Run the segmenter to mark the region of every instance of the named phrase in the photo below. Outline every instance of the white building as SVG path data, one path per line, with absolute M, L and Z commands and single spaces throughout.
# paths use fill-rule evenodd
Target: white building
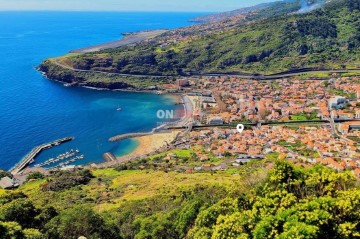
M 329 109 L 334 109 L 332 108 L 339 109 L 345 107 L 348 102 L 348 100 L 344 97 L 340 96 L 336 96 L 328 100 Z

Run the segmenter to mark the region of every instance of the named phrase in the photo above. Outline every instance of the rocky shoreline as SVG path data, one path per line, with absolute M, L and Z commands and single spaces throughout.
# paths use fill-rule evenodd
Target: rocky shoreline
M 120 80 L 119 79 L 111 81 L 92 81 L 87 79 L 88 76 L 95 73 L 79 72 L 75 72 L 68 69 L 61 68 L 61 67 L 51 63 L 48 59 L 39 65 L 36 69 L 45 77 L 49 80 L 52 80 L 61 83 L 65 86 L 75 86 L 88 88 L 100 90 L 117 90 L 133 92 L 156 92 L 157 88 L 151 90 L 144 88 L 135 86 Z M 109 73 L 110 78 L 112 73 Z

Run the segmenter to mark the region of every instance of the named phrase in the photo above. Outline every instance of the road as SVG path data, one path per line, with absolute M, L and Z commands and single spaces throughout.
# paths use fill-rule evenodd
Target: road
M 54 60 L 55 65 L 72 71 L 79 72 L 99 73 L 104 74 L 108 74 L 122 76 L 130 76 L 141 77 L 145 77 L 164 78 L 168 78 L 169 76 L 152 75 L 130 74 L 115 73 L 104 71 L 85 70 L 81 69 L 77 69 L 67 65 L 61 64 L 63 63 L 58 62 L 58 60 Z
M 304 120 L 306 121 L 293 121 L 273 122 L 262 122 L 261 125 L 288 125 L 305 124 L 308 126 L 317 126 L 321 125 L 334 127 L 334 128 L 331 129 L 335 129 L 335 128 L 334 124 L 331 123 L 330 120 L 312 120 L 314 121 L 308 120 Z M 225 127 L 236 128 L 236 125 L 222 124 L 224 125 L 209 125 L 193 126 L 194 129 L 213 128 L 218 127 Z M 360 120 L 342 120 L 340 121 L 335 121 L 338 122 L 360 122 Z M 257 126 L 257 124 L 255 123 L 240 123 L 246 126 Z M 168 129 L 181 129 L 185 127 L 183 127 L 171 127 Z
M 134 74 L 114 73 L 106 71 L 99 71 L 89 70 L 77 69 L 67 65 L 62 64 L 57 59 L 53 62 L 58 66 L 70 70 L 77 72 L 83 72 L 96 73 L 109 74 L 121 76 L 145 77 L 163 78 L 176 77 L 184 77 L 188 76 L 199 77 L 224 77 L 228 76 L 239 77 L 244 79 L 265 80 L 272 80 L 284 78 L 309 73 L 346 73 L 351 72 L 360 71 L 360 68 L 349 69 L 339 70 L 311 70 L 302 71 L 301 69 L 293 70 L 297 72 L 291 73 L 278 73 L 270 75 L 265 75 L 253 73 L 254 74 L 238 73 L 204 73 L 198 74 L 200 73 L 195 73 L 183 76 L 179 75 L 156 75 L 138 74 Z

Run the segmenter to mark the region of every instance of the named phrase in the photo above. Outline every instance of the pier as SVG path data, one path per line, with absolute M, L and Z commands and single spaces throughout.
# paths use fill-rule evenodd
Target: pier
M 26 168 L 29 164 L 33 162 L 36 156 L 40 154 L 43 150 L 48 149 L 66 142 L 70 141 L 74 139 L 74 137 L 68 137 L 60 139 L 59 139 L 52 142 L 40 145 L 36 147 L 21 160 L 15 167 L 10 170 L 10 173 L 14 175 L 18 174 Z
M 112 153 L 108 152 L 104 154 L 103 153 L 103 158 L 104 158 L 106 162 L 116 161 L 117 159 L 116 158 Z

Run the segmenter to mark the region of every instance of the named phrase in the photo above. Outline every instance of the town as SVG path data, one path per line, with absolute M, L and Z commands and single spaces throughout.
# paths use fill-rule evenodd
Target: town
M 254 160 L 272 157 L 283 159 L 299 159 L 306 162 L 323 164 L 338 171 L 349 169 L 358 177 L 360 177 L 360 118 L 360 77 L 342 77 L 334 75 L 328 79 L 305 79 L 293 78 L 268 81 L 246 80 L 235 77 L 206 77 L 199 79 L 178 79 L 174 85 L 162 85 L 161 91 L 186 94 L 193 103 L 193 110 L 192 115 L 194 128 L 191 132 L 181 134 L 172 145 L 178 148 L 192 149 L 200 145 L 204 147 L 203 152 L 198 152 L 197 156 L 205 165 L 204 169 L 209 167 L 206 162 L 210 155 L 221 158 L 227 156 L 234 159 L 232 162 L 234 166 Z M 237 123 L 243 123 L 248 125 L 247 129 L 240 134 L 235 129 Z M 218 167 L 214 165 L 213 169 L 220 170 L 227 168 Z M 198 171 L 202 167 L 196 167 Z

